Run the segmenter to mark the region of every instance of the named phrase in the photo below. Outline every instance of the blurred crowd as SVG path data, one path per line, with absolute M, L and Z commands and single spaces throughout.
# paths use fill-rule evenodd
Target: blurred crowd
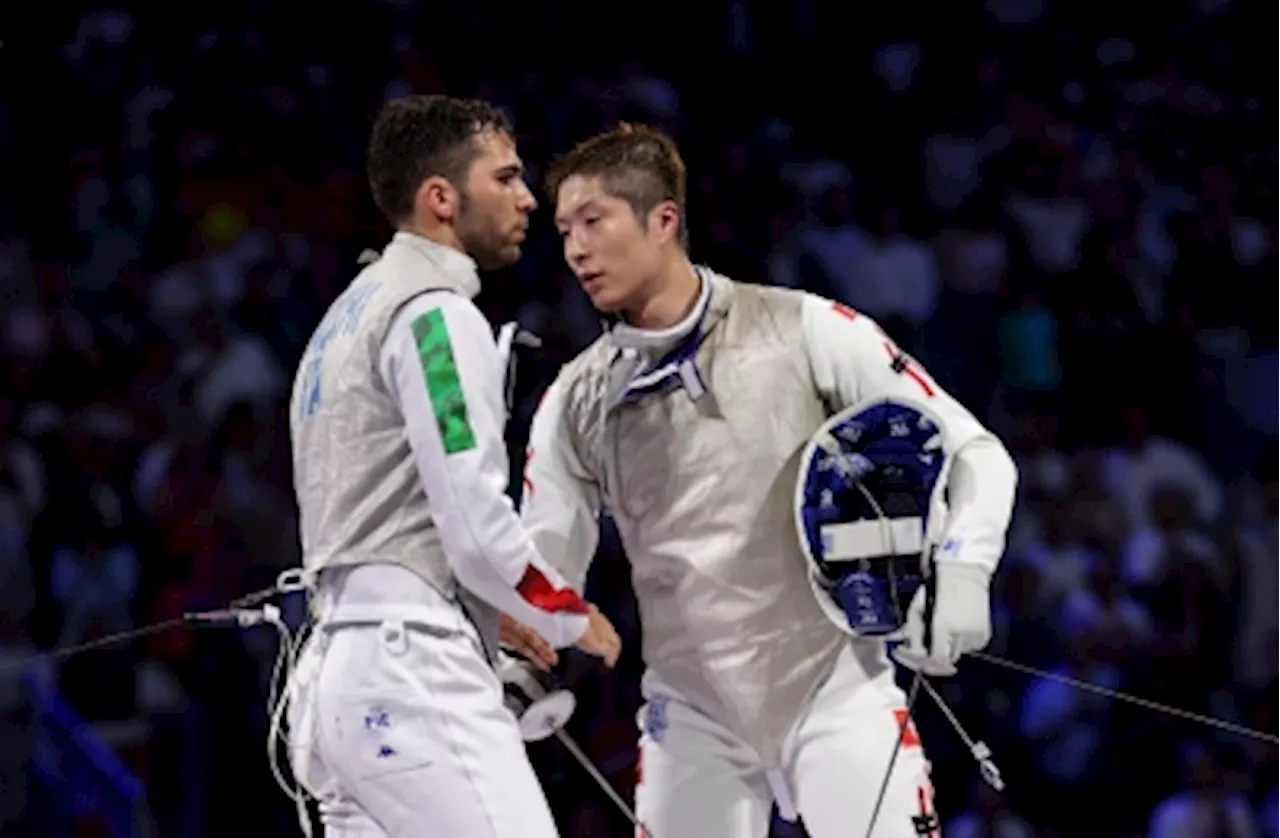
M 294 367 L 313 325 L 357 269 L 356 256 L 389 236 L 363 185 L 363 146 L 372 115 L 386 97 L 431 90 L 485 96 L 511 109 L 534 183 L 551 155 L 622 118 L 657 124 L 680 140 L 689 168 L 693 257 L 737 279 L 811 289 L 867 312 L 1011 446 L 1023 470 L 1017 512 L 996 586 L 996 655 L 1273 733 L 1277 728 L 1277 103 L 1274 64 L 1252 35 L 1274 24 L 1273 11 L 1236 0 L 1180 0 L 1160 6 L 1043 0 L 907 3 L 872 13 L 853 3 L 722 0 L 695 8 L 664 0 L 621 27 L 587 5 L 381 0 L 322 15 L 296 0 L 233 0 L 196 11 L 125 0 L 100 7 L 55 9 L 0 53 L 1 70 L 42 79 L 0 97 L 0 156 L 22 163 L 0 173 L 0 662 L 223 604 L 298 562 L 286 404 Z M 990 744 L 1010 786 L 1003 796 L 985 789 L 959 738 L 925 702 L 918 709 L 950 838 L 1145 835 L 1154 838 L 1277 837 L 1276 747 L 973 660 L 943 690 L 969 728 Z M 264 758 L 265 692 L 275 644 L 268 631 L 179 630 L 70 658 L 42 671 L 145 785 L 150 818 L 162 836 L 290 835 L 293 807 L 272 784 Z M 598 320 L 565 269 L 544 208 L 520 264 L 486 279 L 479 301 L 496 322 L 518 319 L 545 340 L 524 366 L 509 444 L 516 474 L 532 407 L 558 366 L 600 332 Z M 570 728 L 624 794 L 631 788 L 640 661 L 626 559 L 608 525 L 589 583 L 631 650 L 608 676 L 569 655 L 562 674 L 581 698 Z M 35 746 L 18 668 L 0 668 L 0 835 L 46 835 L 26 765 Z M 530 747 L 567 837 L 629 834 L 627 824 L 553 743 Z

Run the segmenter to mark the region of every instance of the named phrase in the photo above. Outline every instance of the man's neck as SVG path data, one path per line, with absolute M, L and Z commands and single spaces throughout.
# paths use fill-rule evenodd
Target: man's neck
M 677 325 L 691 313 L 700 296 L 701 288 L 701 279 L 686 258 L 679 258 L 669 263 L 655 284 L 658 291 L 636 309 L 625 312 L 624 320 L 630 325 L 640 329 L 661 330 Z

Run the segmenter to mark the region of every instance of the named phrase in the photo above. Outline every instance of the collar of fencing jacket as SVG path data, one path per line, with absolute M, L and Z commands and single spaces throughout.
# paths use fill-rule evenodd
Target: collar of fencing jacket
M 660 330 L 647 330 L 619 323 L 610 328 L 609 336 L 617 350 L 614 359 L 615 385 L 611 387 L 610 405 L 637 400 L 647 394 L 683 387 L 695 401 L 705 394 L 706 388 L 695 362 L 697 351 L 706 335 L 726 312 L 731 289 L 728 280 L 701 266 L 695 268 L 701 282 L 700 295 L 691 312 L 679 324 Z
M 448 282 L 454 286 L 454 290 L 470 299 L 478 295 L 480 288 L 480 282 L 475 261 L 468 255 L 458 250 L 438 243 L 419 235 L 405 231 L 397 231 L 386 249 L 403 249 L 429 261 Z

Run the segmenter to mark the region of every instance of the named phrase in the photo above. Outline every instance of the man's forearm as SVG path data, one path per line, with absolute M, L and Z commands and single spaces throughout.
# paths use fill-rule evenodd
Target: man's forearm
M 949 494 L 949 517 L 944 540 L 938 554 L 938 561 L 955 561 L 979 566 L 993 573 L 1004 550 L 1006 533 L 1011 519 L 1017 484 L 1017 469 L 1012 459 L 1002 444 L 994 436 L 984 436 L 967 443 L 954 456 L 947 487 Z

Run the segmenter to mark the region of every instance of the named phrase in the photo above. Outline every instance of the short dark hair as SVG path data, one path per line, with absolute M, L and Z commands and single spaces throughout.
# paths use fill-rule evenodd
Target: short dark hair
M 674 201 L 680 212 L 679 240 L 682 247 L 689 248 L 686 213 L 686 168 L 675 143 L 660 131 L 644 125 L 622 122 L 615 128 L 582 142 L 556 160 L 550 168 L 546 180 L 546 190 L 553 204 L 565 180 L 572 176 L 599 177 L 605 191 L 612 196 L 626 201 L 642 222 L 654 207 L 664 201 Z
M 489 102 L 433 94 L 405 96 L 388 101 L 382 107 L 371 130 L 367 158 L 367 174 L 374 202 L 392 224 L 399 224 L 412 215 L 414 197 L 423 180 L 440 175 L 461 190 L 478 150 L 474 139 L 486 129 L 513 135 L 513 125 L 503 112 Z

